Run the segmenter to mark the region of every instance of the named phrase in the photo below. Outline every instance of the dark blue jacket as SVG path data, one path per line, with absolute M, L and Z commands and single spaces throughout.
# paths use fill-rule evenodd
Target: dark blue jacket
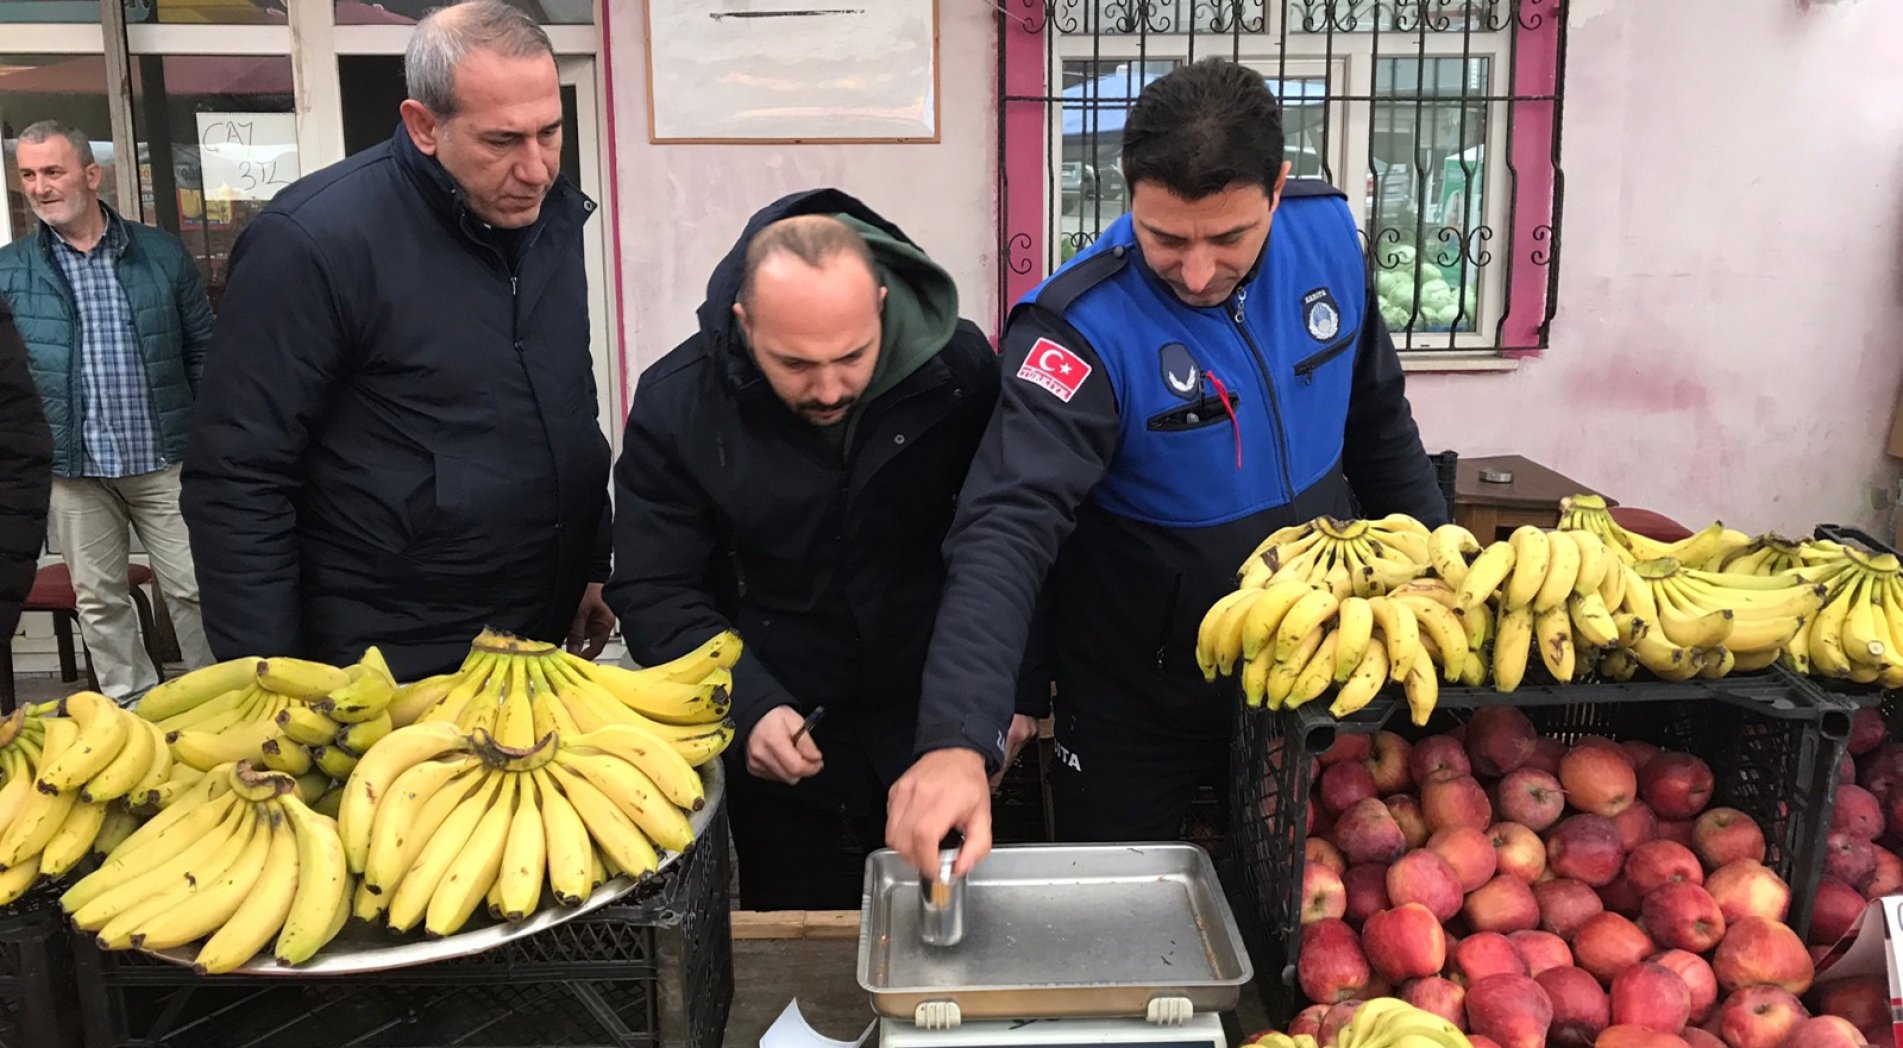
M 1277 527 L 1323 515 L 1410 513 L 1433 525 L 1446 520 L 1446 507 L 1411 415 L 1393 343 L 1371 302 L 1356 229 L 1342 196 L 1322 183 L 1291 181 L 1283 194 L 1261 262 L 1226 304 L 1203 309 L 1184 305 L 1146 265 L 1126 215 L 1016 307 L 1005 334 L 1002 397 L 964 488 L 946 551 L 950 572 L 926 667 L 917 748 L 970 747 L 997 761 L 1018 659 L 1046 571 L 1059 705 L 1142 732 L 1213 738 L 1227 734 L 1232 714 L 1221 691 L 1205 684 L 1192 658 L 1197 625 L 1210 604 L 1234 587 L 1236 568 L 1259 540 Z
M 489 240 L 439 163 L 419 153 L 401 127 L 390 141 L 307 177 L 281 192 L 239 237 L 186 462 L 182 505 L 190 528 L 208 636 L 218 657 L 287 653 L 346 663 L 375 642 L 403 679 L 455 667 L 484 625 L 554 641 L 564 636 L 586 582 L 606 580 L 609 447 L 597 419 L 581 230 L 595 206 L 563 179 L 551 191 L 513 266 Z

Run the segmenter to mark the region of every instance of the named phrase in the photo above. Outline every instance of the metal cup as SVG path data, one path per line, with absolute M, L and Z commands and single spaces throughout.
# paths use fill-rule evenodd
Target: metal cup
M 958 854 L 954 848 L 941 851 L 937 880 L 933 880 L 923 875 L 919 877 L 921 939 L 927 946 L 952 947 L 962 941 L 964 930 L 963 914 L 965 897 L 966 877 L 954 877 L 953 870 Z

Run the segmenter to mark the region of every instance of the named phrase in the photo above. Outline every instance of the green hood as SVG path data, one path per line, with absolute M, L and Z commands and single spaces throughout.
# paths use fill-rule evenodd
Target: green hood
M 884 229 L 845 214 L 833 215 L 859 233 L 873 250 L 877 280 L 887 289 L 882 315 L 882 338 L 880 352 L 870 384 L 846 419 L 820 431 L 836 451 L 849 447 L 852 431 L 865 406 L 898 385 L 939 353 L 950 339 L 958 322 L 958 293 L 951 277 L 914 244 L 891 235 Z

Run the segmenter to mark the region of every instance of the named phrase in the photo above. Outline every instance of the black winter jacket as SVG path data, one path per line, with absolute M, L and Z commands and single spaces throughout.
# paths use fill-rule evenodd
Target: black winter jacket
M 10 643 L 24 598 L 30 590 L 36 571 L 37 559 L 45 540 L 53 453 L 52 438 L 43 414 L 41 399 L 29 371 L 27 351 L 15 327 L 5 298 L 0 296 L 0 643 Z
M 559 179 L 511 266 L 464 204 L 447 173 L 399 128 L 391 140 L 308 177 L 281 192 L 239 238 L 184 469 L 182 506 L 191 531 L 208 637 L 219 658 L 286 653 L 346 663 L 374 642 L 404 679 L 454 668 L 484 625 L 554 641 L 565 635 L 586 582 L 606 579 L 608 444 L 598 424 L 581 231 L 595 204 Z

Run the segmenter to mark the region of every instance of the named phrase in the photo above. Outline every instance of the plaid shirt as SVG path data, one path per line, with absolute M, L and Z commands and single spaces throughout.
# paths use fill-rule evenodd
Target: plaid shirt
M 106 233 L 91 252 L 80 252 L 56 234 L 52 236 L 53 252 L 73 292 L 81 329 L 81 394 L 84 477 L 126 477 L 157 471 L 166 465 L 131 306 L 114 267 L 130 241 L 121 219 L 108 212 Z

